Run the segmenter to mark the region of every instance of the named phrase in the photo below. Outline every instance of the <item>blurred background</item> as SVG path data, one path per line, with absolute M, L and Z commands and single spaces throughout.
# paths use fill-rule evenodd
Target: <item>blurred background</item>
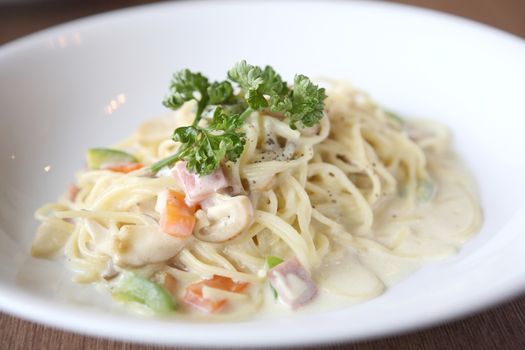
M 151 0 L 37 0 L 0 0 L 0 45 L 17 38 L 53 25 L 94 14 L 131 6 L 160 2 Z M 407 4 L 434 9 L 473 19 L 491 25 L 525 38 L 525 0 L 394 0 L 394 2 Z

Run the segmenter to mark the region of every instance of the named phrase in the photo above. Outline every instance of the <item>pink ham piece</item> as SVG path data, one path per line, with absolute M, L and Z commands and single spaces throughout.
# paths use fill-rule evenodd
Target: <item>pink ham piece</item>
M 317 293 L 317 289 L 308 272 L 301 264 L 297 258 L 292 258 L 272 268 L 268 273 L 269 279 L 272 286 L 277 292 L 280 300 L 285 304 L 289 306 L 293 309 L 296 309 L 306 304 L 314 298 Z
M 173 173 L 179 184 L 183 189 L 186 196 L 186 201 L 191 205 L 196 204 L 219 190 L 228 186 L 228 184 L 221 168 L 216 169 L 213 173 L 202 177 L 189 172 L 184 161 L 178 161 L 173 169 Z

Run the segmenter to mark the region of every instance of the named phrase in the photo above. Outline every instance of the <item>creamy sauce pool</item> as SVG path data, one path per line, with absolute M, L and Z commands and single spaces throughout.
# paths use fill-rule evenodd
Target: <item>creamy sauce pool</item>
M 358 248 L 341 249 L 326 258 L 325 262 L 314 272 L 313 277 L 319 288 L 318 296 L 309 304 L 297 310 L 288 309 L 277 301 L 269 291 L 265 295 L 265 299 L 257 317 L 263 318 L 331 310 L 352 305 L 376 297 L 384 292 L 390 286 L 412 273 L 426 263 L 455 254 L 468 238 L 476 232 L 481 222 L 481 214 L 477 199 L 476 187 L 472 177 L 455 154 L 449 152 L 441 155 L 429 157 L 429 171 L 434 183 L 430 193 L 421 194 L 425 198 L 416 198 L 414 203 L 402 195 L 385 198 L 377 209 L 372 230 L 366 234 L 350 239 Z

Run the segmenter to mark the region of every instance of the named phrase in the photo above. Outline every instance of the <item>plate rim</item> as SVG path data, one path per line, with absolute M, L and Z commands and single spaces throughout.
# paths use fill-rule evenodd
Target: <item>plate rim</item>
M 442 311 L 437 315 L 427 315 L 378 330 L 373 328 L 350 337 L 338 331 L 330 333 L 326 330 L 272 339 L 266 336 L 272 332 L 260 332 L 258 337 L 250 339 L 243 337 L 242 342 L 221 337 L 219 333 L 223 328 L 230 328 L 234 325 L 252 324 L 263 320 L 237 323 L 226 323 L 214 326 L 214 339 L 204 339 L 197 337 L 188 337 L 181 339 L 158 337 L 158 332 L 134 333 L 122 327 L 118 333 L 111 326 L 117 320 L 122 320 L 121 316 L 105 315 L 102 319 L 99 311 L 84 310 L 40 297 L 6 284 L 0 279 L 0 310 L 27 320 L 35 321 L 48 326 L 91 336 L 100 336 L 111 339 L 161 345 L 186 345 L 195 346 L 204 345 L 214 347 L 228 346 L 239 347 L 248 346 L 255 347 L 270 346 L 311 345 L 323 343 L 337 343 L 382 337 L 389 335 L 403 333 L 429 327 L 442 322 L 454 320 L 501 303 L 525 290 L 525 279 L 508 285 L 500 294 L 488 293 L 479 293 L 475 302 L 454 310 Z M 35 32 L 0 45 L 0 64 L 7 57 L 39 45 L 40 39 L 53 33 L 58 33 L 68 28 L 93 25 L 101 21 L 107 21 L 141 13 L 145 11 L 157 11 L 161 8 L 167 8 L 211 6 L 250 6 L 255 3 L 281 4 L 306 3 L 318 6 L 352 6 L 356 3 L 360 6 L 390 8 L 412 13 L 409 15 L 438 17 L 446 21 L 459 22 L 475 31 L 491 32 L 503 40 L 510 40 L 525 49 L 525 39 L 495 27 L 456 15 L 406 4 L 377 1 L 356 0 L 348 1 L 333 0 L 325 1 L 319 0 L 303 1 L 295 0 L 275 1 L 209 0 L 185 0 L 177 2 L 163 2 L 133 6 L 84 17 L 63 23 Z M 191 330 L 204 327 L 209 328 L 211 324 L 191 323 L 185 326 L 178 323 L 177 326 Z M 137 328 L 143 323 L 144 319 L 129 318 L 128 323 Z M 93 316 L 95 322 L 85 322 Z M 310 317 L 315 317 L 319 313 L 313 313 Z

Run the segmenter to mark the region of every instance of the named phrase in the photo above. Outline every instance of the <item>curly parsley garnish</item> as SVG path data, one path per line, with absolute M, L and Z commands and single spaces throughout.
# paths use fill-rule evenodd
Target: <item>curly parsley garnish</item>
M 175 154 L 154 164 L 150 167 L 153 172 L 182 159 L 187 162 L 187 167 L 190 171 L 199 175 L 207 175 L 217 169 L 223 160 L 235 162 L 243 152 L 246 139 L 241 127 L 252 112 L 264 110 L 282 114 L 292 128 L 313 126 L 319 122 L 323 115 L 325 90 L 315 85 L 305 75 L 296 75 L 293 87 L 289 87 L 271 66 L 267 66 L 263 69 L 249 64 L 243 60 L 228 71 L 228 80 L 210 83 L 208 79 L 200 73 L 195 73 L 185 69 L 174 74 L 170 86 L 170 92 L 163 102 L 166 107 L 176 110 L 186 102 L 192 100 L 197 102 L 196 116 L 192 125 L 178 128 L 174 131 L 173 140 L 182 143 Z M 231 82 L 236 83 L 239 88 L 236 94 Z

